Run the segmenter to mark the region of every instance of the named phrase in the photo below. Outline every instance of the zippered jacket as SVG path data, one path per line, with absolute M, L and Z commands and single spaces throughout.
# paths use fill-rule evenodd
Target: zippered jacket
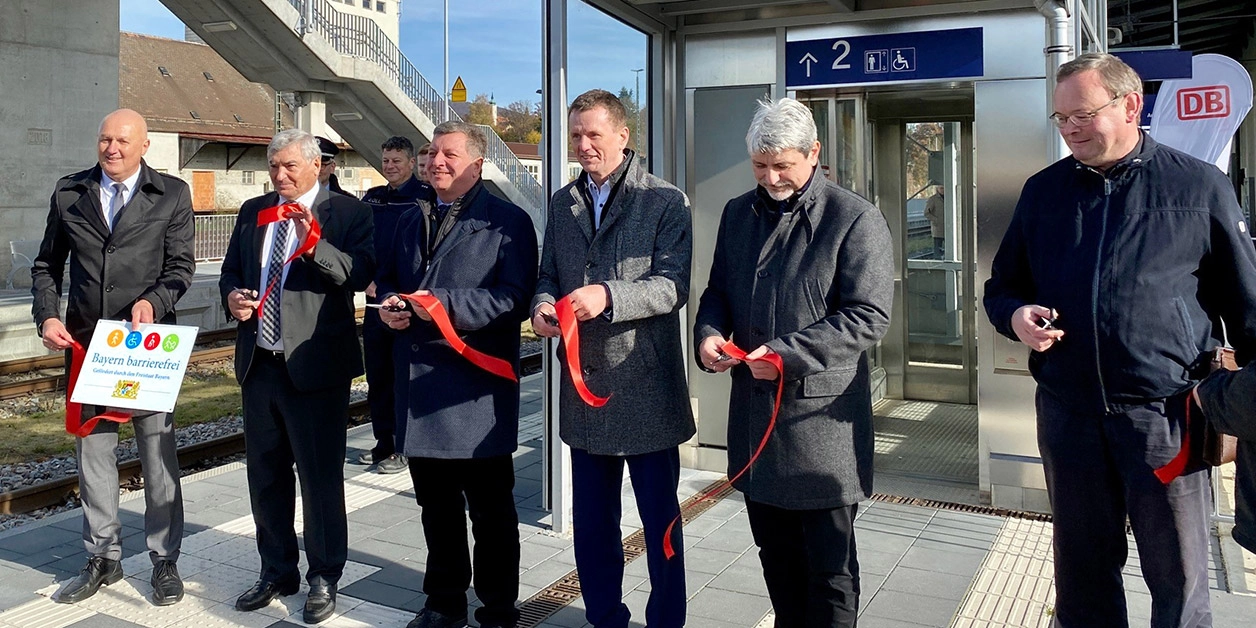
M 1057 310 L 1056 326 L 1066 334 L 1045 352 L 1032 352 L 1028 365 L 1039 386 L 1079 412 L 1106 412 L 1165 398 L 1187 389 L 1200 375 L 1201 353 L 1227 340 L 1237 349 L 1240 364 L 1250 360 L 1256 347 L 1256 251 L 1229 180 L 1215 167 L 1144 136 L 1136 150 L 1103 173 L 1068 157 L 1053 164 L 1027 180 L 985 286 L 984 304 L 990 321 L 1001 334 L 1017 341 L 1010 318 L 1022 305 L 1035 304 Z

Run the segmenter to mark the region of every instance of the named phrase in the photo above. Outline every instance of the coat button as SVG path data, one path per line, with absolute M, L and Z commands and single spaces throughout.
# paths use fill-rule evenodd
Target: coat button
M 583 374 L 587 376 L 587 375 L 591 375 L 592 371 L 589 367 L 583 367 L 582 370 Z
M 107 249 L 107 253 L 113 254 L 116 250 L 116 246 L 110 245 Z
M 587 269 L 589 269 L 593 267 L 594 265 L 592 261 L 587 261 L 585 267 Z
M 112 292 L 114 288 L 114 284 L 110 284 L 106 286 L 105 291 L 108 292 Z
M 765 270 L 759 270 L 757 274 L 758 277 L 763 278 L 769 276 L 769 272 Z
M 412 344 L 410 348 L 412 352 L 418 352 L 419 350 L 419 345 L 415 344 Z

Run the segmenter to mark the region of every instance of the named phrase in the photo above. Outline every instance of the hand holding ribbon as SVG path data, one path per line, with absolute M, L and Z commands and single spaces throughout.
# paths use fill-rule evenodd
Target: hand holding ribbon
M 81 369 L 86 357 L 86 350 L 79 342 L 73 341 L 71 345 L 71 363 L 67 381 L 65 412 L 65 432 L 81 438 L 89 435 L 100 420 L 107 420 L 122 423 L 128 422 L 133 416 L 129 413 L 113 410 L 107 411 L 83 422 L 81 404 L 71 401 L 79 376 Z
M 257 226 L 263 227 L 282 220 L 297 218 L 297 234 L 299 238 L 301 230 L 307 230 L 295 252 L 284 262 L 285 267 L 302 255 L 314 250 L 321 237 L 321 227 L 314 215 L 297 203 L 290 202 L 261 210 L 258 215 Z M 257 310 L 259 320 L 262 315 L 265 302 L 271 291 L 271 286 L 267 286 L 258 301 Z
M 437 326 L 446 342 L 458 353 L 473 364 L 490 373 L 514 381 L 518 381 L 513 365 L 506 360 L 483 353 L 469 346 L 458 335 L 447 313 L 439 299 L 426 291 L 418 291 L 410 294 L 401 294 L 397 296 L 421 308 Z
M 580 343 L 577 319 L 570 298 L 561 298 L 555 305 L 555 315 L 564 345 L 568 370 L 574 386 L 581 399 L 587 404 L 596 408 L 604 406 L 610 398 L 610 394 L 603 398 L 591 392 L 583 378 L 583 371 L 580 360 Z
M 760 456 L 774 430 L 779 413 L 784 383 L 784 371 L 782 358 L 779 354 L 762 347 L 749 354 L 728 340 L 720 349 L 721 353 L 733 359 L 749 363 L 760 362 L 775 368 L 778 373 L 776 391 L 773 409 L 767 426 L 756 449 L 743 467 L 727 481 L 701 495 L 694 503 L 706 500 L 712 495 L 731 485 L 747 472 Z M 670 559 L 676 554 L 671 540 L 674 526 L 680 521 L 683 513 L 676 516 L 668 526 L 664 534 L 663 549 L 666 558 Z M 757 355 L 753 359 L 750 355 Z

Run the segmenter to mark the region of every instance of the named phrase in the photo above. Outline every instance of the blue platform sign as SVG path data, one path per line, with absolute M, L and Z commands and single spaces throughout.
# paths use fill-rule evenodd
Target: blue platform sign
M 983 76 L 983 28 L 966 28 L 948 30 L 885 34 L 786 42 L 787 67 L 786 76 L 787 89 L 881 82 L 957 78 L 977 78 Z

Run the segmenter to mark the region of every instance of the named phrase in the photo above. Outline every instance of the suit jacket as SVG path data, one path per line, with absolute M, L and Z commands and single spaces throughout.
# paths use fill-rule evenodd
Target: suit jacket
M 869 368 L 865 354 L 887 332 L 892 304 L 893 278 L 892 243 L 886 222 L 877 208 L 850 191 L 814 174 L 809 186 L 796 201 L 792 212 L 774 219 L 756 190 L 728 201 L 721 218 L 710 276 L 695 318 L 695 345 L 713 334 L 728 337 L 748 353 L 765 344 L 782 357 L 785 381 L 778 422 L 759 461 L 734 485 L 752 500 L 788 509 L 828 509 L 852 504 L 868 497 L 872 490 L 873 434 Z M 728 459 L 730 475 L 741 469 L 761 440 L 771 415 L 777 383 L 754 379 L 744 364 L 733 367 L 728 420 Z
M 536 286 L 537 244 L 532 221 L 522 209 L 489 193 L 479 182 L 463 198 L 452 227 L 427 260 L 423 251 L 425 209 L 431 210 L 432 197 L 420 199 L 421 206 L 401 216 L 392 243 L 383 256 L 376 282 L 381 301 L 391 294 L 428 290 L 441 301 L 460 337 L 473 349 L 511 362 L 519 373 L 520 323 L 528 317 L 527 303 Z M 481 370 L 453 350 L 441 335 L 435 324 L 413 317 L 410 326 L 397 334 L 394 357 L 396 367 L 395 404 L 398 415 L 397 439 L 405 456 L 460 459 L 506 455 L 516 451 L 519 413 L 519 384 Z
M 601 455 L 633 455 L 658 451 L 678 445 L 694 435 L 695 427 L 689 401 L 681 343 L 679 309 L 687 302 L 692 250 L 692 228 L 688 202 L 681 190 L 641 170 L 630 150 L 626 163 L 603 210 L 600 228 L 594 231 L 587 196 L 587 173 L 558 191 L 550 202 L 538 288 L 531 309 L 543 302 L 551 303 L 582 286 L 603 283 L 610 292 L 610 313 L 580 324 L 580 355 L 584 379 L 595 394 L 612 396 L 602 408 L 589 407 L 576 394 L 567 369 L 564 346 L 559 352 L 562 367 L 560 437 L 571 446 Z
M 113 231 L 105 224 L 100 201 L 100 165 L 59 179 L 52 197 L 43 240 L 32 268 L 33 317 L 38 327 L 48 318 L 58 318 L 66 258 L 70 258 L 68 303 L 65 323 L 72 336 L 86 347 L 98 320 L 129 320 L 132 306 L 139 298 L 151 302 L 156 322 L 175 323 L 175 303 L 189 289 L 195 265 L 193 253 L 194 219 L 188 184 L 177 178 L 157 172 L 142 162 L 133 197 L 116 218 Z
M 363 373 L 363 363 L 355 325 L 353 297 L 370 283 L 375 267 L 371 211 L 364 203 L 351 197 L 320 190 L 315 201 L 314 213 L 322 228 L 322 236 L 311 257 L 304 255 L 292 262 L 279 297 L 282 310 L 281 331 L 287 368 L 298 390 L 309 391 L 348 384 L 351 379 Z M 233 289 L 242 288 L 262 291 L 261 258 L 266 228 L 257 226 L 258 212 L 283 202 L 278 194 L 273 192 L 245 202 L 241 208 L 222 265 L 219 285 L 225 311 L 229 312 L 227 296 Z M 239 324 L 236 343 L 235 366 L 238 381 L 243 383 L 247 378 L 257 340 L 258 319 L 256 315 Z

